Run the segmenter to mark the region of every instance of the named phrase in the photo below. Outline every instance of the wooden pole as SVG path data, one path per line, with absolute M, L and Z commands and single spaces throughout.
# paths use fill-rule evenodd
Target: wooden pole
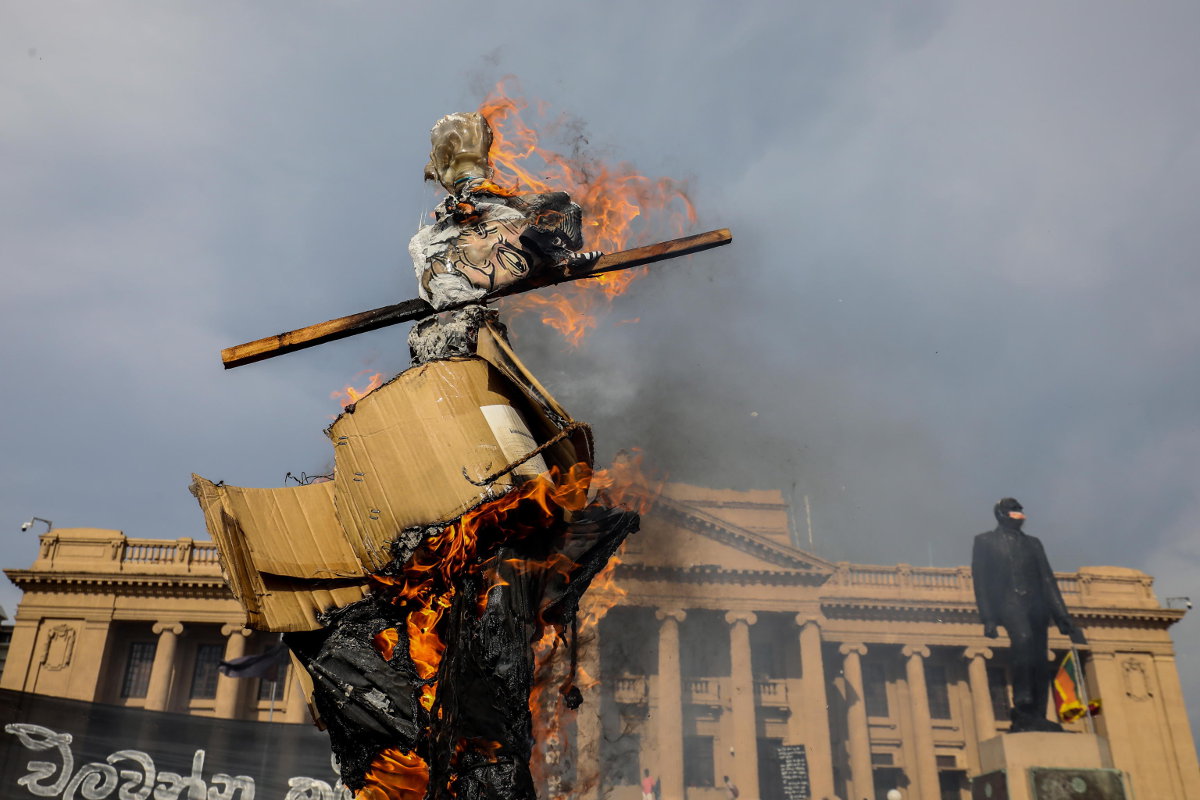
M 335 319 L 224 349 L 220 354 L 225 368 L 229 369 L 381 328 L 426 317 L 437 312 L 422 299 L 412 299 L 399 303 Z M 720 229 L 601 256 L 590 269 L 577 273 L 560 273 L 549 270 L 532 276 L 526 281 L 509 285 L 478 300 L 446 307 L 444 311 L 484 302 L 500 297 L 557 284 L 590 278 L 606 273 L 649 264 L 729 244 L 733 239 L 728 229 Z

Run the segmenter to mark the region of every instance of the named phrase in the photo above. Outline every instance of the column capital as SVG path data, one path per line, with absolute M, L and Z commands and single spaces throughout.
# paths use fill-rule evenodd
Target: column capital
M 674 619 L 677 623 L 683 621 L 686 617 L 686 610 L 676 607 L 674 608 L 658 608 L 655 613 L 656 618 L 662 622 L 669 618 Z
M 809 613 L 806 612 L 795 615 L 795 624 L 801 628 L 811 625 L 820 627 L 827 621 L 824 617 L 818 613 Z
M 225 637 L 230 637 L 236 634 L 239 634 L 244 637 L 249 637 L 252 632 L 241 623 L 227 623 L 221 627 L 221 635 Z
M 164 633 L 170 633 L 177 636 L 183 633 L 183 627 L 182 623 L 175 621 L 158 621 L 152 627 L 152 632 L 156 635 L 161 635 Z
M 757 621 L 757 616 L 754 612 L 744 611 L 728 611 L 725 615 L 725 619 L 728 624 L 732 625 L 738 622 L 743 622 L 752 627 Z
M 901 654 L 906 658 L 910 658 L 917 656 L 926 659 L 930 657 L 930 650 L 927 646 L 919 644 L 909 644 L 902 647 Z
M 861 657 L 868 652 L 867 646 L 863 643 L 846 642 L 839 646 L 839 653 L 844 656 L 855 654 Z
M 985 660 L 991 660 L 995 654 L 990 647 L 984 646 L 967 646 L 964 651 L 964 655 L 968 660 L 972 660 L 976 658 L 981 658 Z

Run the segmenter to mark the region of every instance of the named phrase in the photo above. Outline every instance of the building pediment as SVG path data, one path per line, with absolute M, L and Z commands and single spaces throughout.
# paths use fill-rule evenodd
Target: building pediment
M 662 494 L 643 516 L 642 531 L 628 541 L 623 561 L 628 568 L 643 572 L 684 574 L 711 581 L 727 580 L 731 575 L 742 574 L 755 580 L 816 583 L 822 583 L 836 569 L 832 563 L 793 547 L 784 540 L 784 534 L 751 530 L 730 520 L 729 509 L 710 509 Z

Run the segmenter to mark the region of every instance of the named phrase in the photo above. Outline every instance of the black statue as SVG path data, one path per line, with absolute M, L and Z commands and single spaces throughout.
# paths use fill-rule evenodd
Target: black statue
M 1021 504 L 1013 498 L 1004 498 L 993 508 L 998 525 L 994 530 L 976 535 L 974 542 L 972 564 L 976 600 L 985 636 L 997 639 L 999 624 L 1005 627 L 1011 641 L 1010 652 L 1013 692 L 1010 732 L 1035 731 L 1062 731 L 1061 725 L 1045 718 L 1054 665 L 1047 660 L 1047 629 L 1051 621 L 1076 644 L 1086 644 L 1085 635 L 1072 623 L 1040 540 L 1021 531 L 1025 518 Z

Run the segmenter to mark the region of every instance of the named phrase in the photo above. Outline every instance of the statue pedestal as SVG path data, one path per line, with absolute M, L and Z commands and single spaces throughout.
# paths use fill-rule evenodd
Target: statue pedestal
M 1027 732 L 1001 735 L 980 743 L 981 774 L 972 778 L 972 800 L 1056 800 L 1060 798 L 1078 798 L 1082 800 L 1127 800 L 1130 796 L 1126 788 L 1123 774 L 1114 768 L 1107 740 L 1093 734 Z

